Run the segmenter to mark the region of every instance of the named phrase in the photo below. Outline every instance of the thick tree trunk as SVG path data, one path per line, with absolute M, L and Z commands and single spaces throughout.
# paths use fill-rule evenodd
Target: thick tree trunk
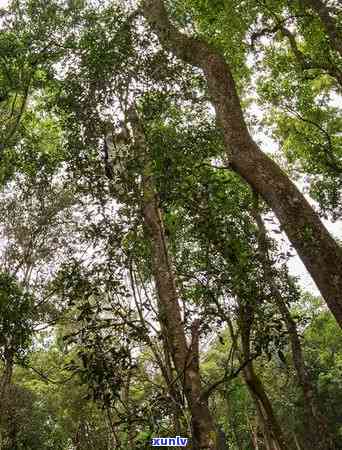
M 0 414 L 1 422 L 4 423 L 7 431 L 6 436 L 2 445 L 0 448 L 4 450 L 11 450 L 16 448 L 16 440 L 18 431 L 15 412 L 16 404 L 13 400 L 13 393 L 11 388 L 11 384 L 13 372 L 14 360 L 14 352 L 10 349 L 6 348 L 4 352 L 5 360 L 5 365 L 3 373 L 0 379 Z
M 290 340 L 293 362 L 297 377 L 297 380 L 303 394 L 305 415 L 307 422 L 307 428 L 305 438 L 305 450 L 336 450 L 333 439 L 330 434 L 327 422 L 324 415 L 320 410 L 315 395 L 315 391 L 306 368 L 301 343 L 298 335 L 297 326 L 274 280 L 272 272 L 272 264 L 268 252 L 267 232 L 256 204 L 254 215 L 259 231 L 258 239 L 259 243 L 259 251 L 263 266 L 264 277 L 271 291 L 273 300 L 274 300 L 280 313 L 283 317 L 287 328 Z
M 184 391 L 192 417 L 192 450 L 217 450 L 215 427 L 207 403 L 202 397 L 202 393 L 198 357 L 198 323 L 194 324 L 192 339 L 192 344 L 188 346 L 181 315 L 174 275 L 166 243 L 166 239 L 161 211 L 159 207 L 157 194 L 153 179 L 152 163 L 146 145 L 143 131 L 136 113 L 131 111 L 131 123 L 133 130 L 135 145 L 139 151 L 144 166 L 142 178 L 143 200 L 143 215 L 145 224 L 151 244 L 153 273 L 157 289 L 159 304 L 160 321 L 167 338 L 167 342 L 179 378 L 183 381 Z
M 288 177 L 273 160 L 263 153 L 251 137 L 247 128 L 231 71 L 223 56 L 205 42 L 182 34 L 170 23 L 162 0 L 144 0 L 143 5 L 143 14 L 159 37 L 162 45 L 184 61 L 203 70 L 218 120 L 223 130 L 227 156 L 231 166 L 252 188 L 262 196 L 277 216 L 283 228 L 321 292 L 336 320 L 342 328 L 342 250 L 330 235 L 309 203 Z

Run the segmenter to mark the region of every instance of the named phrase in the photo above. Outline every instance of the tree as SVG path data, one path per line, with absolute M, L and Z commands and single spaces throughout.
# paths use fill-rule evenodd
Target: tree
M 1 379 L 0 395 L 2 400 L 6 396 L 11 380 L 14 362 L 20 362 L 26 355 L 31 343 L 33 331 L 33 307 L 34 305 L 32 296 L 23 290 L 15 278 L 7 273 L 1 273 L 0 280 L 1 296 L 0 298 L 1 318 L 0 322 L 1 326 L 0 341 L 1 357 L 5 367 Z
M 341 60 L 337 45 L 340 25 L 338 9 L 330 4 L 324 12 L 317 2 L 248 0 L 167 2 L 147 0 L 136 6 L 124 1 L 110 2 L 14 1 L 0 17 L 0 107 L 2 143 L 0 216 L 2 304 L 0 311 L 3 335 L 1 374 L 6 386 L 0 421 L 1 445 L 9 448 L 77 450 L 149 448 L 153 437 L 182 436 L 190 438 L 190 447 L 220 450 L 339 450 L 340 340 L 338 326 L 322 301 L 302 292 L 290 269 L 293 247 L 285 240 L 284 229 L 318 281 L 330 307 L 339 314 L 339 293 L 331 278 L 340 273 L 340 248 L 322 226 L 319 216 L 337 221 L 340 217 L 341 145 L 339 110 L 336 99 L 341 89 Z M 265 136 L 279 146 L 272 154 L 261 152 L 258 142 Z M 300 192 L 318 201 L 316 213 Z
M 262 152 L 252 139 L 247 129 L 231 70 L 221 53 L 209 45 L 203 40 L 189 37 L 179 32 L 170 22 L 164 6 L 160 0 L 144 2 L 144 14 L 149 23 L 159 36 L 163 45 L 177 56 L 187 62 L 202 69 L 208 84 L 208 88 L 224 137 L 226 149 L 226 159 L 229 165 L 249 183 L 253 189 L 259 193 L 271 207 L 314 280 L 339 324 L 342 325 L 342 309 L 340 296 L 342 280 L 341 276 L 342 252 L 340 247 L 331 237 L 312 208 L 300 192 L 275 162 Z M 332 266 L 331 261 L 336 261 Z

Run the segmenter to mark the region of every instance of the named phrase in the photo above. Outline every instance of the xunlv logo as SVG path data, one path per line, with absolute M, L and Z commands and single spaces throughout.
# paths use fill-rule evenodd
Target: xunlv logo
M 175 437 L 177 438 L 153 438 L 151 442 L 152 447 L 153 446 L 186 446 L 188 441 L 188 438 L 184 438 L 177 436 Z

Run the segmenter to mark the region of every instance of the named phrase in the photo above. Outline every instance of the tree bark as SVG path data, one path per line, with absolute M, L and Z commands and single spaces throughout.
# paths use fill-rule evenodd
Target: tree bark
M 108 406 L 105 406 L 104 416 L 108 431 L 107 430 L 108 438 L 108 450 L 112 448 L 120 448 L 120 442 L 116 433 L 111 414 L 110 410 Z
M 143 5 L 143 15 L 157 34 L 163 46 L 184 61 L 201 69 L 205 76 L 218 121 L 223 131 L 227 159 L 232 169 L 238 173 L 255 191 L 259 193 L 273 210 L 287 235 L 318 287 L 340 326 L 342 326 L 342 250 L 328 232 L 313 209 L 295 185 L 273 160 L 263 153 L 253 140 L 247 128 L 233 77 L 229 66 L 222 55 L 203 40 L 193 38 L 179 32 L 170 22 L 162 0 L 144 0 Z
M 199 334 L 198 323 L 194 322 L 191 345 L 188 347 L 180 309 L 174 275 L 166 243 L 166 239 L 162 216 L 153 179 L 152 163 L 146 143 L 143 130 L 136 112 L 131 110 L 131 122 L 135 146 L 140 153 L 140 157 L 143 162 L 142 187 L 143 193 L 143 216 L 145 225 L 151 245 L 152 255 L 152 267 L 158 295 L 160 319 L 161 325 L 167 337 L 167 341 L 178 376 L 183 382 L 185 396 L 188 403 L 192 418 L 192 450 L 217 450 L 215 426 L 206 400 L 203 400 L 199 366 L 198 343 Z

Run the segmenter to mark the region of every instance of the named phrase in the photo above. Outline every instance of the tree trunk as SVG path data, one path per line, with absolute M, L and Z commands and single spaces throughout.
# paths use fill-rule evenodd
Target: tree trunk
M 77 429 L 75 435 L 72 440 L 73 440 L 73 444 L 75 448 L 75 450 L 81 450 L 82 446 L 82 437 L 84 433 L 84 428 L 83 423 L 84 422 L 80 421 Z
M 183 411 L 184 403 L 184 398 L 182 394 L 182 385 L 178 379 L 174 379 L 174 370 L 172 364 L 172 359 L 166 335 L 167 333 L 165 329 L 164 332 L 162 331 L 162 349 L 160 351 L 148 334 L 146 336 L 148 344 L 155 358 L 165 382 L 172 401 L 172 417 L 175 435 L 181 436 L 186 429 L 190 428 L 184 423 L 186 419 Z M 139 303 L 136 296 L 135 283 L 135 278 L 133 274 L 133 265 L 130 268 L 130 280 L 136 307 L 142 324 L 146 327 L 146 323 Z M 163 326 L 161 323 L 162 329 L 163 330 Z
M 247 305 L 239 304 L 239 323 L 243 360 L 247 361 L 250 360 L 243 370 L 243 376 L 249 390 L 255 402 L 261 423 L 263 426 L 264 430 L 265 443 L 269 450 L 287 450 L 287 445 L 281 428 L 275 415 L 273 408 L 264 388 L 261 381 L 254 371 L 253 362 L 251 361 L 250 346 L 250 342 L 251 330 L 254 319 L 254 306 L 248 303 Z
M 329 428 L 325 417 L 320 410 L 315 393 L 315 389 L 311 382 L 305 363 L 301 345 L 297 330 L 297 326 L 290 313 L 285 303 L 282 299 L 278 299 L 277 304 L 280 312 L 284 318 L 290 339 L 293 362 L 297 377 L 298 383 L 303 393 L 304 407 L 307 428 L 305 434 L 305 450 L 336 450 L 333 438 L 331 438 Z
M 203 70 L 218 120 L 222 128 L 227 156 L 231 167 L 257 192 L 262 196 L 275 213 L 288 237 L 317 285 L 338 323 L 342 326 L 342 249 L 330 235 L 309 203 L 288 177 L 272 159 L 262 152 L 250 135 L 245 122 L 240 102 L 230 68 L 222 55 L 203 40 L 193 38 L 179 32 L 170 22 L 162 0 L 144 0 L 143 5 L 143 14 L 160 39 L 162 45 L 182 60 Z
M 255 403 L 259 420 L 261 426 L 264 443 L 266 450 L 281 450 L 285 448 L 276 436 L 279 432 L 280 428 L 277 420 L 274 415 L 273 409 L 260 380 L 255 373 L 251 363 L 251 367 L 244 369 L 243 376 L 251 396 Z
M 173 377 L 173 372 L 170 352 L 165 339 L 163 341 L 163 347 L 165 366 L 165 370 L 167 377 L 164 377 L 171 397 L 173 402 L 172 407 L 173 412 L 172 416 L 174 431 L 175 435 L 181 436 L 188 427 L 185 426 L 185 417 L 183 409 L 184 404 L 182 392 L 182 388 Z
M 0 379 L 0 410 L 1 412 L 1 407 L 8 392 L 8 390 L 11 384 L 11 382 L 13 371 L 13 366 L 14 362 L 13 353 L 9 350 L 5 350 L 5 364 L 4 371 Z
M 229 450 L 229 449 L 226 442 L 226 436 L 225 432 L 221 429 L 219 428 L 217 433 L 218 433 L 217 445 L 217 449 L 220 450 Z
M 131 409 L 129 404 L 130 402 L 130 394 L 131 374 L 131 370 L 132 369 L 128 368 L 125 383 L 122 390 L 122 398 L 126 411 L 126 422 L 127 426 L 126 431 L 126 444 L 127 448 L 134 448 L 134 431 L 132 419 L 131 414 Z
M 14 395 L 11 389 L 11 382 L 13 373 L 14 359 L 14 354 L 12 350 L 8 348 L 5 348 L 4 353 L 5 361 L 5 365 L 3 373 L 0 379 L 0 417 L 2 422 L 6 425 L 7 431 L 7 435 L 2 445 L 1 449 L 8 450 L 16 449 L 16 443 L 18 431 L 15 412 L 16 407 L 16 403 L 12 400 Z
M 143 192 L 143 216 L 145 225 L 151 245 L 152 255 L 152 267 L 158 295 L 160 320 L 162 328 L 166 335 L 168 344 L 179 379 L 183 380 L 184 391 L 192 417 L 192 450 L 217 450 L 215 427 L 206 401 L 201 398 L 202 393 L 198 358 L 198 325 L 195 321 L 193 329 L 192 344 L 188 347 L 180 309 L 174 275 L 167 248 L 162 216 L 153 179 L 152 161 L 149 156 L 149 150 L 146 145 L 144 134 L 136 111 L 131 110 L 131 121 L 135 146 L 141 154 L 139 155 L 143 162 L 142 188 Z
M 247 415 L 247 420 L 250 428 L 251 434 L 251 441 L 254 450 L 259 450 L 258 430 L 258 416 L 256 416 L 256 423 L 254 427 Z
M 108 406 L 105 406 L 104 414 L 104 418 L 106 422 L 108 431 L 107 430 L 108 440 L 108 450 L 112 449 L 113 448 L 120 448 L 120 444 L 121 445 L 116 432 L 115 429 L 112 418 L 110 410 Z
M 271 291 L 273 299 L 286 324 L 290 340 L 293 362 L 297 377 L 297 380 L 303 394 L 304 404 L 304 409 L 307 422 L 307 427 L 305 435 L 305 450 L 336 450 L 334 440 L 330 435 L 329 428 L 324 415 L 320 410 L 315 395 L 315 391 L 306 368 L 301 343 L 298 334 L 296 323 L 291 314 L 273 277 L 273 270 L 268 251 L 267 233 L 256 203 L 254 211 L 254 215 L 259 231 L 258 239 L 259 245 L 259 251 L 263 266 L 264 277 Z
M 296 450 L 302 450 L 301 446 L 300 445 L 297 437 L 295 432 L 293 433 L 294 441 L 296 446 Z

